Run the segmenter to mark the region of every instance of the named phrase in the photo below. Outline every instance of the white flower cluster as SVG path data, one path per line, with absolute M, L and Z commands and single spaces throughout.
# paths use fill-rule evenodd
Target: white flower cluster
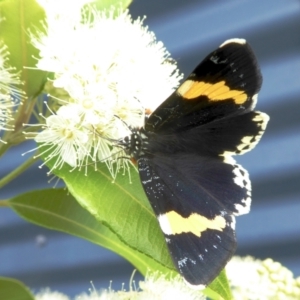
M 146 276 L 145 281 L 139 282 L 139 290 L 123 291 L 113 291 L 112 289 L 100 291 L 93 290 L 88 294 L 84 293 L 75 297 L 75 300 L 157 300 L 183 299 L 186 300 L 202 300 L 207 299 L 201 291 L 197 291 L 190 288 L 185 284 L 180 276 L 178 276 L 171 280 L 168 280 L 163 276 L 157 274 Z M 66 296 L 55 292 L 50 292 L 48 289 L 36 295 L 35 300 L 69 300 L 69 298 L 62 298 Z
M 278 262 L 274 262 L 271 258 L 262 261 L 249 256 L 244 258 L 238 257 L 233 257 L 226 267 L 226 271 L 231 287 L 234 299 L 245 300 L 251 299 L 252 300 L 295 300 L 300 299 L 300 277 L 296 279 L 293 277 L 293 273 Z
M 85 0 L 72 3 L 72 14 L 61 9 L 57 10 L 50 5 L 55 1 L 39 0 L 46 10 L 47 18 L 46 34 L 40 31 L 37 35 L 32 34 L 32 44 L 40 50 L 40 57 L 36 68 L 54 73 L 54 77 L 46 87 L 51 86 L 51 96 L 59 102 L 59 108 L 46 118 L 45 125 L 42 131 L 36 136 L 35 140 L 47 148 L 47 160 L 57 156 L 56 162 L 53 168 L 60 168 L 65 162 L 74 168 L 86 165 L 89 159 L 94 162 L 105 161 L 114 178 L 121 164 L 117 162 L 117 157 L 124 157 L 124 153 L 113 145 L 116 141 L 130 134 L 131 128 L 144 126 L 145 111 L 153 111 L 174 89 L 178 84 L 181 77 L 178 72 L 176 65 L 168 60 L 169 54 L 161 42 L 156 42 L 154 34 L 144 27 L 141 19 L 133 21 L 127 12 L 121 12 L 115 9 L 108 12 L 99 12 L 90 6 L 80 9 Z
M 300 300 L 300 277 L 294 278 L 292 272 L 277 262 L 275 262 L 271 259 L 267 259 L 263 261 L 248 256 L 243 258 L 239 257 L 235 257 L 230 261 L 226 267 L 226 271 L 233 295 L 233 299 L 240 300 Z M 107 290 L 99 291 L 94 290 L 88 294 L 82 294 L 75 297 L 75 300 L 153 300 L 157 299 L 161 300 L 178 299 L 193 300 L 206 298 L 202 292 L 191 289 L 185 284 L 180 276 L 168 281 L 164 276 L 155 273 L 146 276 L 145 281 L 139 282 L 139 288 L 128 292 L 124 291 L 114 291 L 110 288 Z M 65 295 L 47 290 L 36 295 L 36 300 L 68 300 Z
M 68 300 L 71 299 L 67 296 L 59 292 L 55 291 L 50 291 L 50 289 L 48 288 L 45 289 L 36 294 L 35 299 L 38 300 Z
M 22 92 L 15 86 L 21 84 L 20 80 L 12 67 L 8 67 L 7 60 L 8 54 L 6 45 L 1 44 L 0 47 L 0 134 L 3 134 L 3 131 L 12 131 L 14 128 L 14 120 L 13 116 L 16 111 L 16 107 L 20 102 L 22 96 Z M 5 143 L 0 137 L 0 142 Z

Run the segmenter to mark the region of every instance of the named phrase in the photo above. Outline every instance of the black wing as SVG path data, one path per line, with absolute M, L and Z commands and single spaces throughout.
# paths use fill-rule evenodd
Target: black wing
M 216 50 L 206 57 L 182 85 L 163 103 L 154 111 L 146 123 L 144 133 L 146 137 L 141 154 L 138 158 L 139 171 L 142 184 L 160 224 L 175 265 L 187 282 L 194 286 L 205 286 L 211 282 L 224 267 L 235 251 L 236 245 L 234 226 L 236 215 L 247 213 L 250 209 L 251 195 L 251 185 L 247 171 L 234 162 L 232 155 L 245 153 L 255 147 L 264 132 L 269 118 L 265 113 L 252 111 L 255 106 L 258 92 L 261 86 L 262 78 L 255 57 L 250 47 L 243 39 L 233 39 L 225 42 Z
M 235 231 L 235 216 L 249 211 L 251 197 L 251 186 L 247 171 L 237 164 L 225 163 L 220 159 L 205 158 L 193 155 L 171 157 L 157 156 L 151 159 L 143 158 L 139 159 L 139 173 L 146 194 L 158 219 L 174 263 L 180 273 L 189 284 L 200 288 L 210 283 L 224 267 L 233 254 L 236 248 Z
M 163 133 L 157 134 L 150 134 L 146 154 L 157 155 L 190 154 L 196 154 L 200 156 L 221 157 L 230 160 L 232 155 L 238 155 L 246 153 L 255 147 L 261 138 L 266 128 L 269 117 L 265 113 L 254 111 L 250 111 L 241 115 L 236 115 L 221 119 L 218 119 L 201 126 L 195 126 L 185 130 L 179 130 L 176 132 L 167 134 Z
M 224 267 L 235 251 L 236 247 L 235 234 L 235 216 L 248 213 L 250 209 L 251 199 L 251 183 L 249 179 L 248 172 L 235 162 L 231 155 L 244 153 L 255 147 L 264 132 L 268 120 L 268 116 L 260 112 L 250 111 L 241 115 L 236 115 L 229 118 L 215 120 L 206 124 L 170 134 L 154 134 L 149 136 L 147 147 L 149 151 L 138 160 L 140 177 L 145 191 L 161 226 L 172 258 L 177 269 L 189 284 L 199 287 L 208 285 L 219 273 Z
M 241 114 L 253 109 L 256 103 L 257 95 L 262 83 L 262 77 L 256 59 L 252 50 L 245 40 L 241 39 L 233 39 L 225 42 L 217 49 L 206 57 L 196 68 L 177 90 L 151 114 L 145 126 L 146 131 L 150 131 L 158 133 L 171 133 L 208 123 L 214 120 L 237 114 Z

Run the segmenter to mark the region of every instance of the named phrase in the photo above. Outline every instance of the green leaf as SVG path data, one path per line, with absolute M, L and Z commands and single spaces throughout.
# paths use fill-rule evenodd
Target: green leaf
M 34 300 L 34 297 L 26 286 L 21 282 L 17 280 L 10 278 L 0 277 L 0 299 L 7 300 Z
M 167 268 L 174 269 L 164 238 L 153 212 L 141 186 L 138 174 L 135 169 L 131 168 L 131 179 L 133 183 L 130 184 L 128 175 L 124 176 L 119 174 L 114 184 L 105 164 L 101 164 L 96 172 L 92 167 L 88 168 L 87 177 L 83 171 L 77 171 L 70 172 L 70 168 L 65 165 L 62 169 L 52 171 L 57 175 L 64 180 L 71 194 L 76 198 L 78 202 L 114 233 L 127 245 L 148 256 L 160 263 Z
M 36 28 L 42 31 L 41 20 L 44 19 L 44 10 L 39 6 L 35 0 L 8 0 L 0 2 L 0 14 L 2 19 L 0 26 L 0 38 L 8 48 L 10 54 L 9 57 L 9 64 L 21 72 L 21 80 L 25 82 L 23 88 L 29 98 L 38 94 L 42 88 L 48 73 L 38 70 L 27 69 L 35 67 L 36 61 L 39 51 L 32 46 L 28 32 L 29 28 L 33 29 Z
M 41 226 L 71 234 L 82 238 L 111 250 L 122 256 L 134 265 L 142 274 L 146 273 L 148 269 L 157 270 L 166 273 L 170 271 L 149 257 L 129 247 L 123 242 L 108 228 L 95 219 L 87 210 L 83 209 L 71 195 L 65 189 L 50 189 L 31 192 L 13 198 L 8 203 L 13 210 L 26 220 Z
M 209 287 L 204 290 L 204 292 L 210 299 L 219 300 L 229 300 L 233 299 L 232 296 L 228 280 L 226 274 L 225 269 L 220 272 L 220 273 L 216 279 L 209 285 Z

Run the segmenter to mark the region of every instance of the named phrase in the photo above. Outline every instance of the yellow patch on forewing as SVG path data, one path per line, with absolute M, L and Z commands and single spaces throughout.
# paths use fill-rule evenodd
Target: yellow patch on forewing
M 165 234 L 170 235 L 185 233 L 192 233 L 200 238 L 202 232 L 206 231 L 207 229 L 211 229 L 221 231 L 226 227 L 226 220 L 221 216 L 217 216 L 212 220 L 205 217 L 196 213 L 191 214 L 190 216 L 186 218 L 181 216 L 181 215 L 174 211 L 171 211 L 157 217 L 160 224 L 161 229 Z
M 247 99 L 247 95 L 243 91 L 230 89 L 225 83 L 225 81 L 221 81 L 213 84 L 205 82 L 199 81 L 201 82 L 191 80 L 187 80 L 178 88 L 177 92 L 186 99 L 191 100 L 189 99 L 194 99 L 201 96 L 207 96 L 209 99 L 209 101 L 220 101 L 224 100 L 233 99 L 236 104 L 243 104 Z

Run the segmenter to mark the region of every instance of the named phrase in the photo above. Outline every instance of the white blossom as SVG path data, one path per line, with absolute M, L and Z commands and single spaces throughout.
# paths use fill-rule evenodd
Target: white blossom
M 227 264 L 226 271 L 231 287 L 234 299 L 245 300 L 251 299 L 252 300 L 295 300 L 300 299 L 300 278 L 295 279 L 292 272 L 277 262 L 275 262 L 270 258 L 262 261 L 249 256 L 245 257 L 246 258 L 235 257 Z
M 0 134 L 3 134 L 4 131 L 10 131 L 14 130 L 14 113 L 15 115 L 17 105 L 21 103 L 20 102 L 22 97 L 22 92 L 15 86 L 21 84 L 20 80 L 14 69 L 8 65 L 8 53 L 7 48 L 4 44 L 0 44 Z M 6 143 L 0 137 L 0 142 Z
M 89 139 L 82 150 L 79 144 L 73 145 L 73 149 L 81 153 L 76 155 L 70 151 L 70 144 L 60 143 L 60 148 L 54 152 L 60 162 L 54 167 L 61 167 L 64 162 L 77 166 L 81 166 L 88 156 L 94 161 L 103 161 L 107 163 L 114 178 L 120 168 L 124 167 L 122 157 L 126 156 L 120 148 L 115 147 L 116 141 L 130 134 L 131 128 L 142 127 L 145 119 L 145 111 L 152 111 L 172 93 L 181 78 L 177 69 L 176 64 L 168 62 L 169 54 L 161 42 L 157 42 L 153 33 L 143 26 L 143 20 L 139 19 L 133 21 L 127 11 L 123 13 L 117 9 L 99 12 L 91 6 L 86 6 L 81 12 L 83 16 L 79 18 L 79 6 L 73 10 L 78 17 L 64 19 L 61 15 L 66 13 L 49 7 L 51 1 L 39 0 L 45 7 L 47 16 L 46 33 L 40 32 L 35 35 L 31 33 L 33 45 L 40 50 L 40 57 L 37 63 L 37 68 L 54 73 L 53 79 L 47 87 L 51 86 L 51 95 L 58 98 L 60 106 L 76 105 L 79 109 L 80 118 L 76 128 L 84 131 L 90 130 Z M 53 143 L 55 139 L 47 140 L 45 133 L 43 143 L 49 144 Z M 122 161 L 121 167 L 113 166 L 117 161 L 116 156 Z M 67 159 L 67 153 L 73 156 Z M 49 129 L 48 121 L 45 130 Z M 81 5 L 87 1 L 82 0 Z M 63 148 L 68 145 L 68 150 Z
M 201 291 L 196 291 L 188 287 L 185 283 L 180 276 L 178 276 L 172 279 L 166 279 L 165 275 L 161 275 L 158 273 L 153 273 L 147 275 L 144 281 L 139 282 L 139 288 L 132 288 L 128 291 L 123 290 L 119 291 L 115 291 L 110 288 L 107 290 L 98 291 L 94 289 L 88 294 L 84 293 L 79 295 L 75 297 L 75 300 L 168 300 L 173 299 L 196 300 L 202 300 L 206 299 L 204 295 Z
M 146 300 L 157 299 L 162 300 L 175 299 L 196 300 L 207 299 L 202 292 L 192 289 L 183 281 L 181 276 L 178 276 L 172 279 L 168 279 L 164 276 L 154 273 L 146 276 L 145 281 L 139 283 L 140 287 L 143 291 L 137 299 L 142 300 Z
M 44 289 L 35 295 L 35 300 L 69 300 L 71 299 L 67 296 L 61 293 L 56 291 L 52 291 L 48 288 L 47 288 L 45 289 Z
M 227 276 L 230 284 L 233 299 L 244 300 L 296 300 L 300 299 L 300 278 L 294 278 L 292 272 L 280 264 L 269 258 L 262 261 L 249 256 L 243 258 L 239 257 L 235 257 L 227 264 L 226 269 Z M 97 291 L 94 286 L 89 293 L 85 293 L 75 296 L 75 300 L 158 300 L 181 299 L 190 300 L 207 299 L 201 291 L 197 291 L 188 287 L 184 282 L 180 276 L 170 279 L 166 279 L 166 277 L 157 273 L 151 273 L 146 276 L 144 281 L 139 282 L 137 289 L 132 283 L 129 291 L 125 291 L 123 287 L 120 291 L 115 291 L 110 287 L 106 290 Z M 65 300 L 65 298 L 36 298 L 36 300 Z
M 51 168 L 60 168 L 64 162 L 68 163 L 70 166 L 75 167 L 82 164 L 83 158 L 88 154 L 88 147 L 87 143 L 89 139 L 89 131 L 80 125 L 80 111 L 78 105 L 72 105 L 70 104 L 59 108 L 56 114 L 50 116 L 46 119 L 46 123 L 43 130 L 35 138 L 36 142 L 41 143 L 48 148 L 45 149 L 48 154 L 46 158 L 45 163 L 52 159 L 54 157 L 58 157 L 53 167 Z

